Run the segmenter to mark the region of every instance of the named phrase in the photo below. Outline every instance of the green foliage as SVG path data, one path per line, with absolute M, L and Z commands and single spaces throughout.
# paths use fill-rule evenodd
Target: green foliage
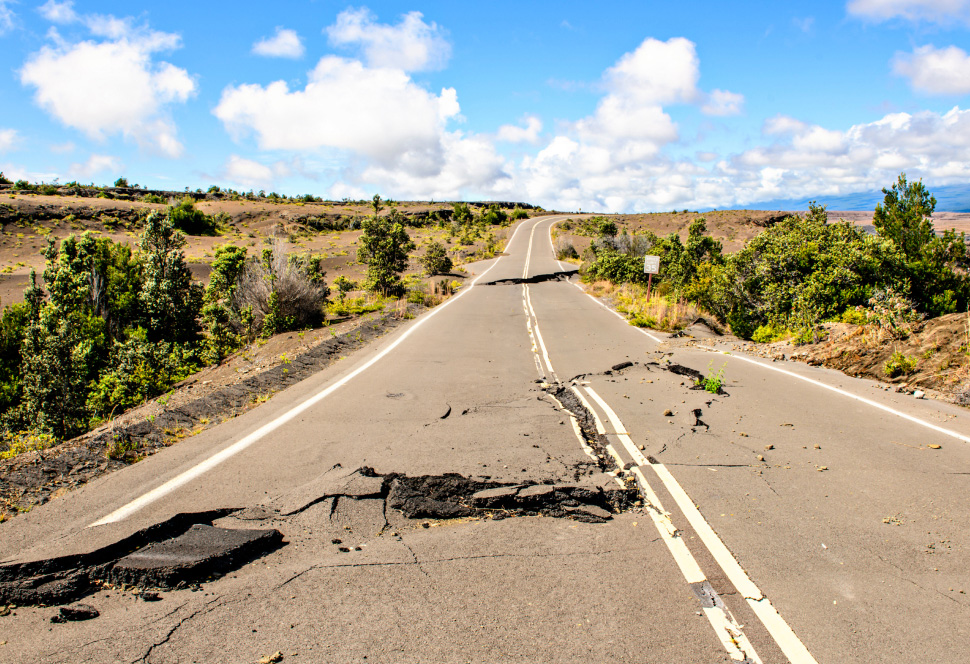
M 182 250 L 186 242 L 182 233 L 176 229 L 170 219 L 153 211 L 147 218 L 140 248 L 144 255 L 144 283 L 140 296 L 142 306 L 145 312 L 146 327 L 151 341 L 167 340 L 176 343 L 185 343 L 197 340 L 200 331 L 198 319 L 201 313 L 203 294 L 202 288 L 193 281 Z
M 759 327 L 770 324 L 780 329 L 786 328 L 800 334 L 802 330 L 811 330 L 821 321 L 837 319 L 849 308 L 865 304 L 878 289 L 886 287 L 898 271 L 899 256 L 892 244 L 867 234 L 861 229 L 846 223 L 828 224 L 824 209 L 813 204 L 806 218 L 792 216 L 774 225 L 747 243 L 745 247 L 727 260 L 722 274 L 710 275 L 710 288 L 705 294 L 705 307 L 729 323 L 734 334 L 747 339 Z
M 96 420 L 107 419 L 117 412 L 122 412 L 166 391 L 173 385 L 198 370 L 200 364 L 191 346 L 164 341 L 152 343 L 144 329 L 135 328 L 126 341 L 116 341 L 111 350 L 109 366 L 90 386 L 87 397 L 87 409 Z
M 460 224 L 470 222 L 474 219 L 474 216 L 469 205 L 464 203 L 460 203 L 456 202 L 453 206 L 453 214 L 452 216 L 453 220 Z
M 263 319 L 261 335 L 265 338 L 286 331 L 291 330 L 295 328 L 295 316 L 291 315 L 287 315 L 284 311 L 280 296 L 279 291 L 273 290 L 270 294 L 268 302 L 268 309 Z
M 12 184 L 11 180 L 5 177 L 3 172 L 1 170 L 0 173 L 0 184 Z
M 872 222 L 880 236 L 892 242 L 904 258 L 900 277 L 908 282 L 907 293 L 919 311 L 936 316 L 963 310 L 970 300 L 970 283 L 965 272 L 969 265 L 965 233 L 946 230 L 941 237 L 936 234 L 931 217 L 937 202 L 920 181 L 909 183 L 904 173 L 890 189 L 883 189 L 884 203 L 876 206 Z
M 489 225 L 499 225 L 504 226 L 508 225 L 510 221 L 507 213 L 496 204 L 491 204 L 482 215 L 481 219 L 484 224 Z
M 598 223 L 598 234 L 602 237 L 607 237 L 614 238 L 618 233 L 618 228 L 614 221 L 604 219 Z
M 888 377 L 893 378 L 903 375 L 909 375 L 915 372 L 918 362 L 918 358 L 905 356 L 904 354 L 897 350 L 892 355 L 884 367 L 884 372 Z
M 247 254 L 247 249 L 230 244 L 216 247 L 214 259 L 211 265 L 210 281 L 206 290 L 205 300 L 211 302 L 231 298 L 235 290 L 237 281 L 245 265 Z
M 721 390 L 723 383 L 723 376 L 726 363 L 719 369 L 715 372 L 713 368 L 713 360 L 709 365 L 708 373 L 706 377 L 698 380 L 696 384 L 703 387 L 705 391 L 714 394 L 718 394 Z
M 439 242 L 433 240 L 428 246 L 424 255 L 419 259 L 421 264 L 428 276 L 432 276 L 448 272 L 453 268 L 453 261 L 447 254 L 446 248 Z
M 129 188 L 130 185 L 125 177 L 119 177 L 114 183 L 113 187 L 120 188 Z
M 337 289 L 340 303 L 343 303 L 348 293 L 358 288 L 359 286 L 355 281 L 351 280 L 341 274 L 334 280 L 333 284 Z
M 363 232 L 360 237 L 357 255 L 358 261 L 368 266 L 366 288 L 386 295 L 401 293 L 401 275 L 407 267 L 409 253 L 415 246 L 400 220 L 398 213 L 394 212 L 388 216 L 383 217 L 371 216 L 363 221 Z
M 771 343 L 785 339 L 791 336 L 790 331 L 775 324 L 770 322 L 760 326 L 751 334 L 751 340 L 760 343 Z
M 37 188 L 28 181 L 24 179 L 21 179 L 16 181 L 14 185 L 14 189 L 18 190 L 31 191 Z
M 216 231 L 216 226 L 212 218 L 206 215 L 195 207 L 193 199 L 185 197 L 178 205 L 169 207 L 169 216 L 172 226 L 182 232 L 189 235 L 214 235 Z
M 606 249 L 598 252 L 592 262 L 584 264 L 581 270 L 583 281 L 607 280 L 614 284 L 633 283 L 646 283 L 646 276 L 643 272 L 643 263 L 640 257 L 619 253 L 611 249 Z
M 26 304 L 18 303 L 9 306 L 4 309 L 0 318 L 0 414 L 19 404 L 21 386 L 21 360 L 20 349 L 29 321 L 29 314 Z
M 516 206 L 513 210 L 510 216 L 510 220 L 513 222 L 521 219 L 525 219 L 529 217 L 527 211 L 523 209 L 518 206 Z

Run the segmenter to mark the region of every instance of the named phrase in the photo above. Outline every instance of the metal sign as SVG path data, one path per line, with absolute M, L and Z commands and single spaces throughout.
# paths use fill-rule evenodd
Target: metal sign
M 648 255 L 644 257 L 644 273 L 649 274 L 655 274 L 659 273 L 660 265 L 660 257 Z

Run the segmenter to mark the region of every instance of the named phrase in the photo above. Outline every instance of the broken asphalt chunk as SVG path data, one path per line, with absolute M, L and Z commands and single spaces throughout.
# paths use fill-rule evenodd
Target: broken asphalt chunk
M 191 583 L 198 582 L 214 574 L 221 574 L 236 568 L 258 556 L 282 546 L 282 534 L 276 530 L 244 530 L 220 528 L 202 524 L 195 524 L 185 533 L 177 537 L 154 544 L 121 558 L 111 569 L 109 578 L 113 583 L 170 588 L 183 587 Z
M 100 614 L 98 610 L 92 606 L 85 604 L 76 604 L 69 606 L 62 606 L 59 610 L 59 614 L 52 617 L 50 622 L 59 623 L 90 620 L 99 617 Z

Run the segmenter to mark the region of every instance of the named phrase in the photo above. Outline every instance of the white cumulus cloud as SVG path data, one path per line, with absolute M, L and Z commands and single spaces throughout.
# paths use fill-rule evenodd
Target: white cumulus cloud
M 509 125 L 504 125 L 500 127 L 497 133 L 497 140 L 512 143 L 529 143 L 534 144 L 538 142 L 540 133 L 543 127 L 541 120 L 535 116 L 526 116 L 524 119 L 525 126 Z
M 414 11 L 404 15 L 396 26 L 377 23 L 375 15 L 366 8 L 354 9 L 350 8 L 339 14 L 335 24 L 325 29 L 330 41 L 335 46 L 359 46 L 368 65 L 375 67 L 384 67 L 400 69 L 406 71 L 421 71 L 442 69 L 450 58 L 451 48 L 442 31 L 435 23 L 425 23 L 421 13 Z
M 11 29 L 13 26 L 15 14 L 9 7 L 6 0 L 0 0 L 0 35 Z
M 711 91 L 706 102 L 702 107 L 702 112 L 708 115 L 717 116 L 724 116 L 737 115 L 742 112 L 744 101 L 744 95 L 728 91 L 715 89 Z
M 56 0 L 49 0 L 37 10 L 50 22 L 65 24 L 77 21 L 79 17 L 72 7 L 74 3 L 70 0 L 59 2 Z
M 76 179 L 90 179 L 101 173 L 107 172 L 114 174 L 120 173 L 123 169 L 121 161 L 116 156 L 92 154 L 85 163 L 73 163 L 69 169 L 70 175 Z
M 143 146 L 170 157 L 177 157 L 183 150 L 167 108 L 173 103 L 184 103 L 196 90 L 196 83 L 185 70 L 154 58 L 156 52 L 176 48 L 180 41 L 177 35 L 154 31 L 133 25 L 130 20 L 111 17 L 86 17 L 85 21 L 92 33 L 107 39 L 67 43 L 59 39 L 30 56 L 19 72 L 22 84 L 35 88 L 34 98 L 38 105 L 64 124 L 79 130 L 93 138 L 100 139 L 119 133 Z
M 305 49 L 301 39 L 295 30 L 277 27 L 274 36 L 260 40 L 253 45 L 252 52 L 258 55 L 270 57 L 299 58 L 304 54 Z
M 276 81 L 268 85 L 248 84 L 226 87 L 214 113 L 237 138 L 253 133 L 260 148 L 299 151 L 332 148 L 358 153 L 385 164 L 404 162 L 425 171 L 436 168 L 442 151 L 441 138 L 445 122 L 459 113 L 455 89 L 445 88 L 436 96 L 416 84 L 401 70 L 365 67 L 362 63 L 328 55 L 310 72 L 304 90 L 291 90 L 285 81 Z
M 939 49 L 929 45 L 916 48 L 912 54 L 898 53 L 893 60 L 893 72 L 908 79 L 913 89 L 929 94 L 948 94 L 961 95 L 970 93 L 970 56 L 963 50 L 955 46 Z
M 0 129 L 0 152 L 4 152 L 12 150 L 18 144 L 20 139 L 17 131 L 13 129 Z
M 850 14 L 866 19 L 877 21 L 883 21 L 895 18 L 900 18 L 914 22 L 925 21 L 945 24 L 955 20 L 970 23 L 970 0 L 849 0 L 847 9 Z

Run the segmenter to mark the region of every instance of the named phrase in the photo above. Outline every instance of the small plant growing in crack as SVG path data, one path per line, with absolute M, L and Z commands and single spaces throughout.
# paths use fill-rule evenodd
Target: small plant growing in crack
M 701 387 L 707 392 L 713 394 L 719 393 L 723 384 L 723 374 L 726 366 L 726 362 L 715 372 L 713 368 L 713 359 L 708 367 L 708 374 L 705 378 L 697 380 L 696 384 Z

